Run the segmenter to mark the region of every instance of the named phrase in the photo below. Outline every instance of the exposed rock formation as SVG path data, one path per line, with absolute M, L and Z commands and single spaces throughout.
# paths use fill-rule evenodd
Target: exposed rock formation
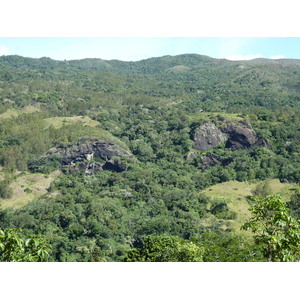
M 233 150 L 244 149 L 250 148 L 255 144 L 257 140 L 256 137 L 256 133 L 246 121 L 241 121 L 238 123 L 232 123 L 227 125 L 227 126 L 222 128 L 222 131 L 227 134 L 228 138 L 227 142 L 225 147 L 230 148 Z
M 200 151 L 204 151 L 218 146 L 225 142 L 225 147 L 232 150 L 247 149 L 251 148 L 255 146 L 260 146 L 270 148 L 268 141 L 264 138 L 261 137 L 257 138 L 257 134 L 252 128 L 245 120 L 242 120 L 237 122 L 227 124 L 221 127 L 217 127 L 211 123 L 205 123 L 198 127 L 194 135 L 194 148 Z
M 260 137 L 256 140 L 255 145 L 255 146 L 259 146 L 264 147 L 268 149 L 271 149 L 271 147 L 268 141 L 266 141 L 268 140 L 262 137 Z
M 204 169 L 210 166 L 213 166 L 217 164 L 222 162 L 222 160 L 220 156 L 216 154 L 212 153 L 208 153 L 206 156 L 202 157 L 201 158 L 201 163 L 200 168 Z
M 125 149 L 113 142 L 109 141 L 105 141 L 94 138 L 82 138 L 76 144 L 66 147 L 60 147 L 48 152 L 47 155 L 51 155 L 55 154 L 62 157 L 62 169 L 66 171 L 74 172 L 84 170 L 86 174 L 91 174 L 97 171 L 104 170 L 111 170 L 119 172 L 126 170 L 126 166 L 115 158 L 120 157 L 132 157 L 130 151 Z
M 204 156 L 201 157 L 201 164 L 198 166 L 202 169 L 205 169 L 211 166 L 215 166 L 215 165 L 219 164 L 222 166 L 226 166 L 230 164 L 233 160 L 232 158 L 223 158 L 218 155 L 214 153 L 209 153 Z
M 194 139 L 195 143 L 194 148 L 200 151 L 203 151 L 217 146 L 223 143 L 227 140 L 227 136 L 218 128 L 213 124 L 211 123 L 204 123 L 197 129 L 194 135 Z

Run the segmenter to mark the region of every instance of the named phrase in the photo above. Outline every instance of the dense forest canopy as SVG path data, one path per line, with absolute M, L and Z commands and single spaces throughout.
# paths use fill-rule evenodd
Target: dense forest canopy
M 0 56 L 0 228 L 21 228 L 24 236 L 43 235 L 47 244 L 51 246 L 49 261 L 163 261 L 265 261 L 263 246 L 255 242 L 253 234 L 239 230 L 241 225 L 249 219 L 248 208 L 254 205 L 249 196 L 265 197 L 275 192 L 281 194 L 288 206 L 292 217 L 299 218 L 300 144 L 300 61 L 285 59 L 278 60 L 258 59 L 247 61 L 232 61 L 193 54 L 167 56 L 134 62 L 94 59 L 58 61 L 47 58 L 34 59 L 17 56 Z M 217 188 L 227 185 L 233 188 L 225 197 Z M 251 186 L 250 194 L 242 193 Z

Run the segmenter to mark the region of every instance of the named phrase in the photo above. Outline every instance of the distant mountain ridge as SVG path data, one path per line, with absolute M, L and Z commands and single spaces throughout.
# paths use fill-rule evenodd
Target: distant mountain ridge
M 196 103 L 200 98 L 202 102 L 213 101 L 224 107 L 232 108 L 231 103 L 246 105 L 256 105 L 268 107 L 272 105 L 283 105 L 287 102 L 297 106 L 299 102 L 300 80 L 300 60 L 294 59 L 280 59 L 276 60 L 261 58 L 244 61 L 232 61 L 224 59 L 217 59 L 202 55 L 194 54 L 181 54 L 183 55 L 155 57 L 137 61 L 106 60 L 95 58 L 89 58 L 77 60 L 70 60 L 60 61 L 45 57 L 39 58 L 27 58 L 15 55 L 0 57 L 0 81 L 7 82 L 15 82 L 22 85 L 22 89 L 26 89 L 27 85 L 22 80 L 42 80 L 44 86 L 48 85 L 49 81 L 58 80 L 71 82 L 76 86 L 88 87 L 96 92 L 100 90 L 111 92 L 104 94 L 112 96 L 113 89 L 122 95 L 124 90 L 133 89 L 133 95 L 147 95 L 163 97 L 174 95 L 191 99 Z
M 207 56 L 195 54 L 181 54 L 183 55 L 154 57 L 136 61 L 106 60 L 98 58 L 89 58 L 74 60 L 55 60 L 48 57 L 36 58 L 32 58 L 15 55 L 0 56 L 0 64 L 4 66 L 9 66 L 24 69 L 52 69 L 56 68 L 69 67 L 82 70 L 94 70 L 119 72 L 150 73 L 154 73 L 161 72 L 180 65 L 190 68 L 195 68 L 204 65 L 234 66 L 241 63 L 246 66 L 256 66 L 260 65 L 279 66 L 300 66 L 300 60 L 296 59 L 273 59 L 259 58 L 251 60 L 233 61 L 225 59 L 218 59 Z

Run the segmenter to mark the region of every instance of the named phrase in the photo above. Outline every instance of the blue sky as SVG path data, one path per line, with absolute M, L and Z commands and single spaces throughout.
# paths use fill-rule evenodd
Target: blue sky
M 47 37 L 43 38 L 37 37 L 4 37 L 0 39 L 0 55 L 13 55 L 15 54 L 27 57 L 39 58 L 44 56 L 59 60 L 70 59 L 95 58 L 108 59 L 116 59 L 128 61 L 135 61 L 152 57 L 156 57 L 166 55 L 175 55 L 189 53 L 193 53 L 210 56 L 216 58 L 225 58 L 233 60 L 242 59 L 251 59 L 259 57 L 272 58 L 293 58 L 300 59 L 300 38 L 294 37 L 291 38 L 287 37 L 278 38 L 274 37 L 266 38 L 255 38 L 247 37 L 243 38 L 233 37 L 229 38 L 223 37 L 218 38 L 214 37 L 207 37 L 199 38 L 193 37 L 171 38 L 161 37 L 156 38 L 150 37 L 141 38 L 135 37 L 105 37 L 101 38 L 91 37 L 72 37 L 68 38 L 64 37 Z
M 150 2 L 137 0 L 113 0 L 109 1 L 89 0 L 82 2 L 62 0 L 43 1 L 43 6 L 39 0 L 5 0 L 1 6 L 0 29 L 0 55 L 9 55 L 16 54 L 21 56 L 38 58 L 46 56 L 57 60 L 90 58 L 115 59 L 133 61 L 166 55 L 176 55 L 186 53 L 194 53 L 211 56 L 215 58 L 240 59 L 248 59 L 260 57 L 273 58 L 293 58 L 300 59 L 300 42 L 299 11 L 297 2 L 293 0 L 285 0 L 284 3 L 271 1 L 252 0 L 251 2 L 242 2 L 238 0 L 213 0 L 209 1 L 189 0 L 182 1 L 160 0 L 154 0 Z

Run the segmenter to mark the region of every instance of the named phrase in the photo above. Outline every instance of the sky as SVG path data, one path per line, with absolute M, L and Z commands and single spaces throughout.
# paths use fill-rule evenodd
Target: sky
M 153 57 L 157 57 L 167 55 L 176 55 L 190 53 L 205 55 L 215 58 L 225 58 L 231 60 L 247 60 L 261 57 L 273 59 L 286 58 L 291 58 L 300 59 L 300 38 L 296 37 L 271 37 L 267 38 L 259 37 L 258 38 L 248 37 L 241 38 L 235 37 L 156 37 L 70 37 L 0 37 L 0 55 L 19 55 L 32 58 L 49 57 L 56 60 L 64 60 L 90 58 L 99 58 L 107 60 L 116 59 L 126 61 L 136 61 Z
M 113 0 L 107 1 L 91 0 L 79 1 L 59 0 L 43 1 L 43 6 L 39 0 L 12 0 L 1 3 L 0 22 L 0 55 L 18 55 L 37 58 L 48 57 L 58 60 L 64 60 L 88 58 L 115 59 L 129 61 L 133 61 L 166 55 L 174 55 L 190 53 L 205 55 L 215 58 L 225 58 L 233 60 L 242 59 L 251 59 L 259 57 L 272 58 L 293 58 L 300 59 L 300 32 L 297 0 L 288 0 L 275 2 L 267 0 L 263 1 L 259 0 L 244 1 L 242 6 L 240 0 L 212 0 L 208 1 L 190 0 L 181 1 L 161 0 L 142 1 L 138 0 Z

